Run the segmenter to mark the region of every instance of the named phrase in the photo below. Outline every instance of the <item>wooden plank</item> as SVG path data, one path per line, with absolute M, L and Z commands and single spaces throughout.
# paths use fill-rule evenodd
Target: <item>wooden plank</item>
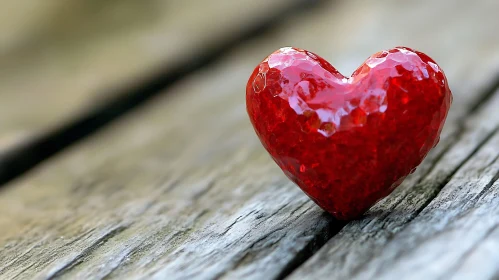
M 387 19 L 395 2 L 372 4 L 351 1 L 333 5 L 286 22 L 280 30 L 233 53 L 214 67 L 200 72 L 170 90 L 176 94 L 156 99 L 140 110 L 41 166 L 0 192 L 0 247 L 0 275 L 6 278 L 123 278 L 228 278 L 283 278 L 343 226 L 331 219 L 286 179 L 262 149 L 249 124 L 244 107 L 244 87 L 249 73 L 261 58 L 285 42 L 317 52 L 327 58 L 341 69 L 351 70 L 372 52 L 393 46 L 395 40 L 429 53 L 446 70 L 455 95 L 453 111 L 441 143 L 421 167 L 394 195 L 371 211 L 365 219 L 347 224 L 346 230 L 368 219 L 374 226 L 369 234 L 340 233 L 336 238 L 352 234 L 354 241 L 385 234 L 383 223 L 391 230 L 403 227 L 430 201 L 456 171 L 480 149 L 489 150 L 497 119 L 485 102 L 476 107 L 485 96 L 498 99 L 484 90 L 493 83 L 498 63 L 498 39 L 488 33 L 484 21 L 475 21 L 475 13 L 485 17 L 496 3 L 483 1 L 474 5 L 475 12 L 461 5 L 437 6 L 429 2 L 423 7 L 404 4 L 407 13 L 397 19 L 417 18 L 422 11 L 451 15 L 463 14 L 460 20 L 481 32 L 464 32 L 465 41 L 455 48 L 470 55 L 453 60 L 445 43 L 434 39 L 446 33 L 457 34 L 455 25 L 437 25 L 453 19 L 432 17 L 423 25 L 392 25 Z M 429 182 L 414 186 L 423 190 L 398 197 L 427 173 Z M 318 37 L 314 31 L 325 26 L 331 27 L 327 36 Z M 373 32 L 380 36 L 369 44 L 359 44 Z M 390 224 L 396 215 L 408 218 L 401 224 Z M 393 207 L 399 201 L 409 201 L 402 210 Z M 463 120 L 470 110 L 473 116 L 465 127 Z M 450 166 L 441 163 L 446 156 L 453 160 Z M 482 123 L 484 115 L 492 121 Z M 335 42 L 330 38 L 345 38 Z M 352 17 L 360 20 L 352 23 Z
M 0 151 L 9 149 L 13 145 L 79 117 L 95 106 L 105 103 L 116 87 L 130 85 L 160 69 L 166 72 L 179 64 L 188 62 L 193 55 L 215 47 L 221 42 L 225 42 L 256 23 L 269 18 L 288 5 L 295 5 L 297 1 L 280 0 L 276 1 L 252 0 L 234 1 L 212 0 L 199 8 L 200 2 L 195 0 L 179 1 L 150 0 L 137 2 L 132 0 L 118 1 L 73 1 L 55 0 L 39 1 L 35 4 L 30 1 L 7 0 L 0 14 Z

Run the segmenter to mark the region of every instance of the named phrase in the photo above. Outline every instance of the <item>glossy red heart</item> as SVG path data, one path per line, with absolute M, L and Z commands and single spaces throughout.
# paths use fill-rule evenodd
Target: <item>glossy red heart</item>
M 287 176 L 321 207 L 339 219 L 352 219 L 361 215 L 375 203 L 393 191 L 421 162 L 437 141 L 452 100 L 452 95 L 443 71 L 433 60 L 423 53 L 403 47 L 377 53 L 370 57 L 348 78 L 342 75 L 324 59 L 308 51 L 289 47 L 274 52 L 256 67 L 247 84 L 246 93 L 247 110 L 253 126 L 263 145 Z

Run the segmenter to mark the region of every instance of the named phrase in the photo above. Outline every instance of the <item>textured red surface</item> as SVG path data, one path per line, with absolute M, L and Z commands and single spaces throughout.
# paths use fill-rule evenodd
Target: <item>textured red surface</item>
M 251 121 L 263 145 L 287 176 L 294 182 L 320 206 L 339 219 L 352 219 L 361 215 L 376 202 L 390 193 L 409 174 L 419 165 L 432 147 L 437 144 L 452 98 L 444 73 L 436 63 L 425 54 L 403 47 L 377 53 L 366 60 L 349 78 L 345 77 L 321 57 L 304 50 L 293 48 L 283 48 L 273 53 L 257 66 L 249 79 L 246 90 L 247 110 Z

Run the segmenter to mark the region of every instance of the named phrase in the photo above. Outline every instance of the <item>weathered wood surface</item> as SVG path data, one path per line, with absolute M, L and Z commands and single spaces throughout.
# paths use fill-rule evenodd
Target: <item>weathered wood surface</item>
M 292 275 L 290 279 L 299 279 L 303 277 L 345 279 L 394 279 L 402 276 L 406 279 L 486 279 L 499 276 L 497 235 L 493 235 L 499 224 L 498 214 L 499 142 L 499 92 L 496 92 L 486 105 L 468 117 L 452 136 L 445 139 L 431 159 L 427 161 L 411 179 L 407 181 L 392 195 L 370 210 L 366 218 L 348 224 L 309 260 Z
M 165 72 L 176 67 L 178 63 L 189 62 L 192 54 L 214 47 L 257 22 L 270 17 L 286 3 L 289 5 L 297 1 L 279 0 L 275 1 L 253 0 L 232 1 L 216 0 L 205 1 L 202 5 L 198 0 L 172 1 L 149 0 L 145 1 L 126 0 L 102 1 L 97 0 L 81 1 L 50 0 L 42 1 L 6 0 L 0 12 L 0 151 L 20 142 L 79 117 L 95 105 L 102 105 L 113 91 L 109 88 L 118 88 L 142 79 L 160 69 Z
M 144 107 L 22 177 L 0 192 L 0 278 L 9 279 L 52 278 L 79 279 L 124 278 L 241 278 L 264 279 L 281 278 L 293 271 L 290 278 L 398 278 L 403 277 L 426 278 L 473 276 L 474 280 L 497 277 L 497 195 L 499 95 L 492 90 L 499 74 L 499 39 L 495 34 L 497 2 L 490 0 L 469 5 L 465 2 L 406 2 L 397 6 L 395 1 L 369 3 L 357 1 L 340 2 L 289 20 L 279 30 L 234 52 L 214 66 L 188 78 L 169 90 L 175 94 L 157 98 Z M 414 174 L 391 196 L 378 204 L 362 219 L 343 225 L 324 213 L 284 177 L 260 146 L 247 120 L 244 103 L 244 87 L 250 71 L 262 57 L 283 44 L 307 48 L 322 55 L 344 72 L 349 72 L 372 52 L 397 45 L 407 45 L 426 52 L 436 59 L 446 72 L 455 96 L 453 107 L 440 144 Z M 299 265 L 324 243 L 324 247 L 301 267 Z

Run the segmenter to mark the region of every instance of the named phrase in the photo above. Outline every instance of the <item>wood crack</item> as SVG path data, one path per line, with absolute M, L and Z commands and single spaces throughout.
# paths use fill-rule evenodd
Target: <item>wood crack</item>
M 320 234 L 314 234 L 313 237 L 300 251 L 296 252 L 292 259 L 284 266 L 280 272 L 274 279 L 279 280 L 284 279 L 309 259 L 331 239 L 335 235 L 347 224 L 343 221 L 334 220 L 331 216 L 327 216 L 324 222 L 326 224 L 322 230 L 321 228 Z
M 101 278 L 102 280 L 114 278 L 111 276 L 119 269 L 123 268 L 123 261 L 129 259 L 133 259 L 137 255 L 148 251 L 156 245 L 153 243 L 148 243 L 150 240 L 146 239 L 133 248 L 125 255 L 120 259 L 119 263 L 115 266 Z M 172 235 L 167 238 L 168 242 L 172 243 L 175 239 L 184 235 L 192 230 L 190 227 L 183 230 L 179 230 Z M 178 244 L 177 246 L 172 246 L 168 251 L 172 251 L 177 248 Z M 152 236 L 156 235 L 165 228 L 161 228 L 155 233 Z
M 31 263 L 31 264 L 25 267 L 20 271 L 17 273 L 11 278 L 16 279 L 19 277 L 25 272 L 31 268 L 35 265 L 35 263 Z
M 256 210 L 253 210 L 244 215 L 239 216 L 235 219 L 233 223 L 232 223 L 220 234 L 221 236 L 225 235 L 228 231 L 230 231 L 235 224 L 240 221 L 252 214 L 256 212 Z
M 440 192 L 450 181 L 456 173 L 460 170 L 462 166 L 466 164 L 480 149 L 482 147 L 494 136 L 495 132 L 496 131 L 492 131 L 477 145 L 467 157 L 463 159 L 444 180 L 438 186 L 434 191 L 429 199 L 425 201 L 425 203 L 411 216 L 400 230 L 402 230 L 407 227 L 410 223 L 412 221 L 418 217 L 422 211 L 424 211 L 429 204 L 437 197 Z M 353 278 L 360 273 L 370 262 L 368 261 L 361 266 L 352 275 Z M 398 258 L 407 252 L 404 250 L 400 250 L 394 258 Z M 393 235 L 384 246 L 388 246 L 393 240 Z M 375 271 L 374 275 L 379 275 L 380 267 Z M 459 133 L 460 137 L 464 134 L 464 130 Z M 369 259 L 372 260 L 378 256 L 373 256 Z
M 476 197 L 474 197 L 472 202 L 475 204 L 477 202 L 482 198 L 484 194 L 488 192 L 492 186 L 499 178 L 499 169 L 497 172 L 491 180 L 480 192 Z M 499 155 L 495 157 L 491 164 L 493 164 L 499 157 Z
M 92 243 L 89 247 L 84 250 L 74 258 L 62 267 L 57 270 L 47 277 L 47 279 L 56 279 L 60 277 L 64 274 L 84 261 L 84 259 L 88 256 L 95 250 L 104 244 L 112 238 L 116 236 L 124 231 L 130 227 L 130 225 L 124 225 L 115 228 L 109 232 Z
M 456 173 L 460 170 L 462 166 L 466 164 L 480 149 L 482 147 L 494 136 L 497 130 L 497 129 L 487 134 L 487 136 L 481 141 L 478 144 L 467 156 L 467 157 L 462 160 L 452 171 L 445 179 L 445 180 L 441 182 L 436 190 L 436 191 L 427 202 L 427 203 L 417 211 L 415 216 L 406 223 L 407 224 L 418 216 L 428 205 L 435 197 L 437 197 L 440 192 L 449 182 Z
M 20 261 L 25 257 L 35 248 L 40 245 L 41 242 L 38 242 L 36 243 L 28 248 L 28 249 L 11 261 L 0 269 L 0 275 L 12 265 Z
M 480 148 L 487 143 L 487 141 L 491 139 L 495 133 L 495 131 L 488 134 L 470 154 L 460 162 L 444 180 L 438 184 L 438 185 L 432 192 L 430 197 L 426 200 L 424 204 L 413 213 L 404 224 L 404 225 L 398 228 L 399 232 L 408 226 L 410 222 L 417 218 L 421 212 L 425 209 L 448 183 L 449 183 L 452 178 L 464 164 L 471 159 L 473 155 L 477 153 Z M 466 130 L 465 129 L 464 124 L 461 124 L 454 141 L 451 142 L 436 158 L 429 170 L 419 179 L 417 184 L 413 188 L 424 188 L 423 183 L 427 177 L 431 174 L 431 172 L 448 151 L 462 138 Z M 377 255 L 371 255 L 363 264 L 358 267 L 352 272 L 351 277 L 354 278 L 365 269 L 365 267 L 369 265 L 371 261 L 378 257 Z M 390 232 L 385 246 L 392 242 L 396 233 Z M 408 192 L 399 202 L 399 205 L 409 194 Z M 401 254 L 404 252 L 398 252 Z

